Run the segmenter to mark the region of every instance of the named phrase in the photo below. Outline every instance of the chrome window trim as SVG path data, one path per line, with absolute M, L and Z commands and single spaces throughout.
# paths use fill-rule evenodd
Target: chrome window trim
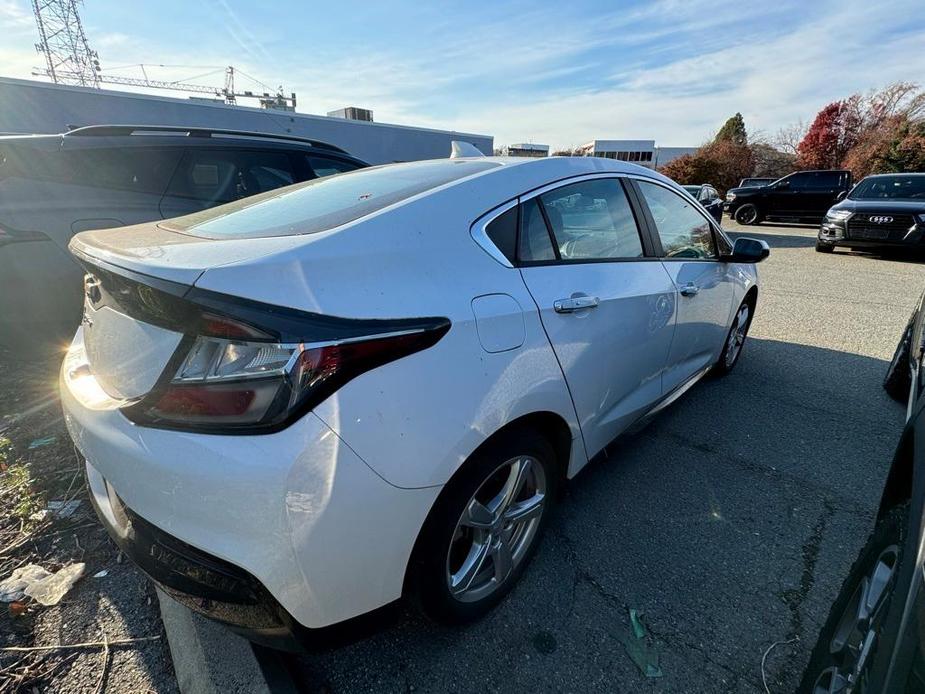
M 496 219 L 519 204 L 519 199 L 515 198 L 493 209 L 475 221 L 470 229 L 470 234 L 474 241 L 491 257 L 505 267 L 513 269 L 514 265 L 497 247 L 491 240 L 487 233 L 487 226 Z

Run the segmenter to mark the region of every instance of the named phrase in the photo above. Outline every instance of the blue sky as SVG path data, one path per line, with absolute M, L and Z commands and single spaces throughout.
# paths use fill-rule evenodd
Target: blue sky
M 925 79 L 925 9 L 920 0 L 873 3 L 868 0 L 768 0 L 753 3 L 692 0 L 584 2 L 351 2 L 238 3 L 231 0 L 144 3 L 86 0 L 81 10 L 86 32 L 107 73 L 140 76 L 137 68 L 113 69 L 142 62 L 171 66 L 147 70 L 150 77 L 185 80 L 229 63 L 271 85 L 298 92 L 300 112 L 321 113 L 347 105 L 372 108 L 377 121 L 429 126 L 495 135 L 496 144 L 531 141 L 566 147 L 599 138 L 656 139 L 661 145 L 700 145 L 730 115 L 741 110 L 749 128 L 773 136 L 780 127 L 811 118 L 828 101 L 896 81 Z M 0 0 L 0 75 L 26 77 L 42 61 L 32 48 L 37 36 L 27 0 Z M 192 81 L 222 85 L 221 73 Z M 239 88 L 257 86 L 242 79 Z

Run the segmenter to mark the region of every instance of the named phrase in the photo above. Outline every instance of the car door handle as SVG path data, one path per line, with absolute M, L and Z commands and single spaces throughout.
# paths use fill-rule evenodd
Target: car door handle
M 701 289 L 699 287 L 691 283 L 690 283 L 680 288 L 681 295 L 691 297 L 697 295 Z
M 578 311 L 597 307 L 599 303 L 598 297 L 584 296 L 578 296 L 565 299 L 556 300 L 553 305 L 555 312 L 560 313 L 570 313 Z

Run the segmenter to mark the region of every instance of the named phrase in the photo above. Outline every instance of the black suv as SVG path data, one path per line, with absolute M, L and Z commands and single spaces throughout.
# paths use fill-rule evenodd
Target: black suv
M 862 179 L 846 198 L 831 208 L 825 216 L 817 237 L 816 250 L 822 252 L 832 252 L 836 246 L 866 249 L 906 248 L 919 250 L 925 247 L 925 173 L 873 175 Z
M 282 135 L 197 128 L 138 126 L 89 126 L 58 135 L 0 136 L 0 344 L 20 353 L 63 345 L 70 339 L 81 316 L 83 272 L 66 249 L 70 238 L 79 231 L 130 225 L 183 215 L 298 182 L 363 167 L 367 165 L 331 144 Z
M 780 219 L 815 222 L 819 222 L 832 205 L 851 188 L 851 172 L 843 170 L 797 171 L 768 185 L 753 187 L 740 187 L 729 190 L 726 195 L 725 209 L 734 220 L 743 225 L 758 224 L 767 219 Z

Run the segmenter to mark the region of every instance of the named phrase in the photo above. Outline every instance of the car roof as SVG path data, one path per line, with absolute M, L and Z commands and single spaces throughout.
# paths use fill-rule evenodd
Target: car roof
M 366 164 L 341 148 L 326 142 L 285 134 L 197 127 L 134 125 L 95 125 L 75 128 L 65 133 L 48 135 L 30 134 L 0 136 L 0 142 L 15 142 L 16 144 L 46 146 L 51 143 L 58 143 L 70 149 L 122 146 L 148 146 L 213 147 L 224 148 L 237 146 L 258 147 L 262 149 L 297 149 L 309 152 L 324 153 Z
M 925 173 L 921 172 L 911 172 L 907 173 L 895 172 L 891 172 L 889 173 L 871 174 L 863 178 L 879 178 L 896 177 L 900 176 L 905 177 L 925 177 Z

